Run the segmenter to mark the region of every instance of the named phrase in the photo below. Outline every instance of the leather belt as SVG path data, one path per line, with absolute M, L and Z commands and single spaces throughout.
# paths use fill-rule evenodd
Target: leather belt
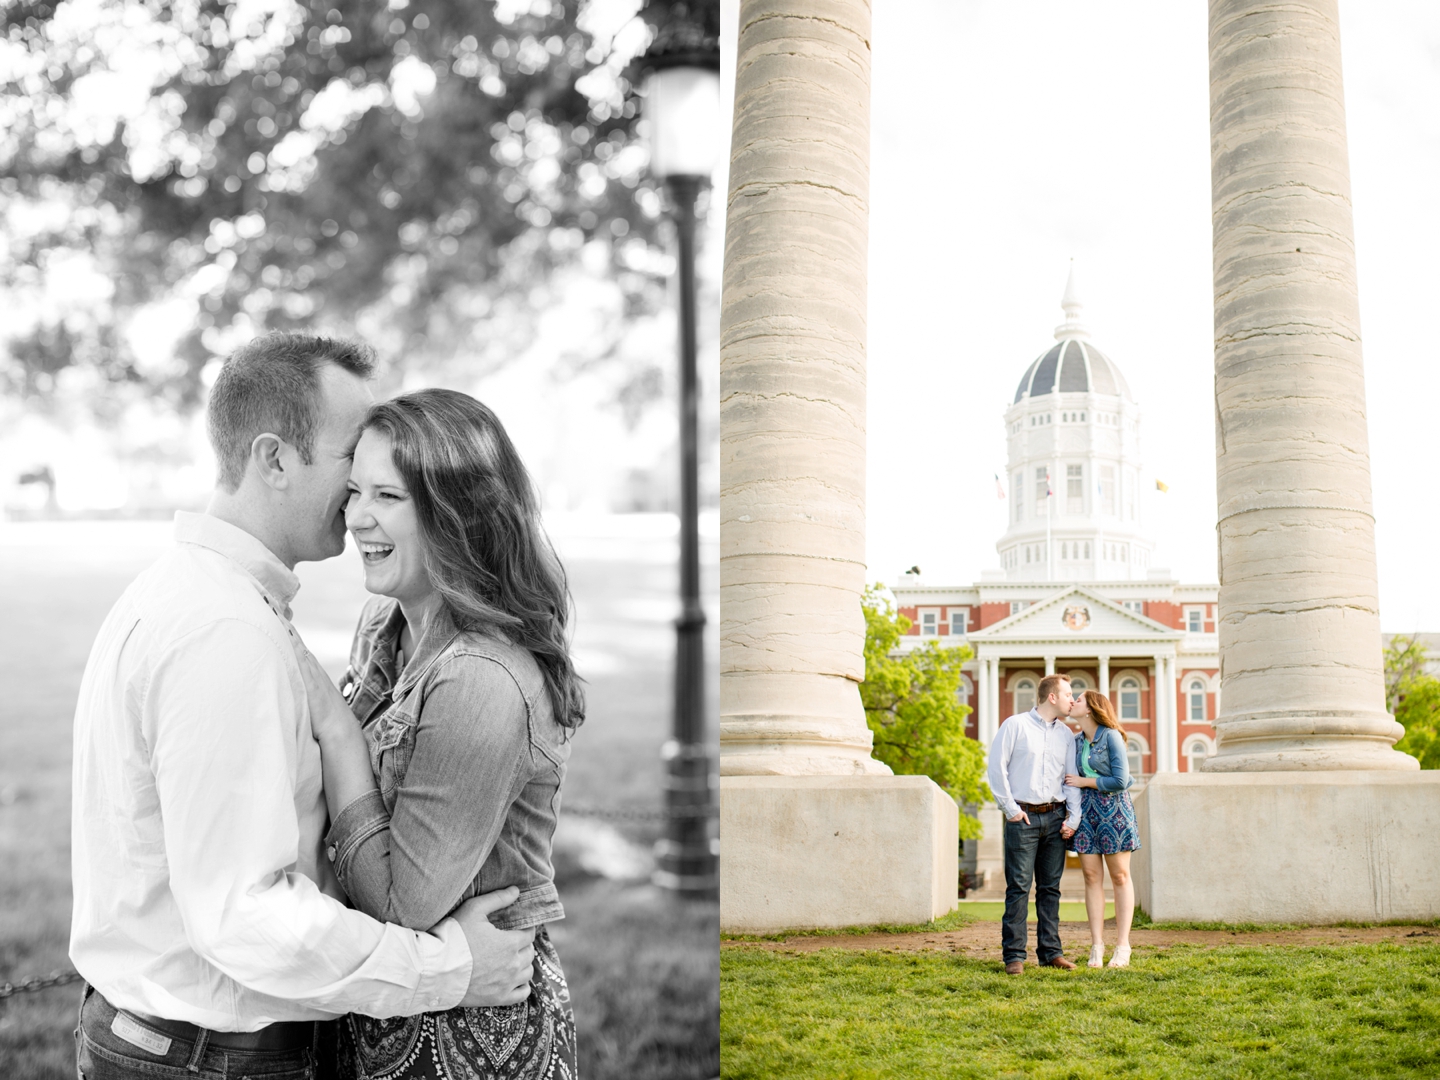
M 308 1048 L 313 1045 L 315 1037 L 315 1023 L 310 1021 L 276 1022 L 253 1032 L 227 1032 L 209 1031 L 207 1041 L 209 1046 L 225 1049 L 259 1051 L 287 1051 Z M 163 1033 L 195 1043 L 199 1040 L 202 1029 L 194 1024 L 152 1016 L 132 1010 L 117 1010 Z
M 1017 805 L 1026 812 L 1031 814 L 1040 813 L 1046 813 L 1064 806 L 1064 802 L 1053 802 L 1041 804 L 1034 804 L 1017 801 Z

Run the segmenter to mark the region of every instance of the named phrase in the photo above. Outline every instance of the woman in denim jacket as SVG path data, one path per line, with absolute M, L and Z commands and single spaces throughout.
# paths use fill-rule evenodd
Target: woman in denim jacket
M 338 1066 L 342 1078 L 540 1078 L 566 1080 L 575 1076 L 575 1030 L 565 978 L 544 924 L 564 916 L 553 880 L 551 846 L 572 732 L 583 718 L 583 696 L 567 650 L 568 592 L 563 571 L 541 528 L 530 478 L 499 421 L 484 404 L 454 391 L 425 390 L 371 407 L 355 450 L 346 520 L 363 558 L 366 588 L 377 596 L 364 608 L 340 694 L 327 684 L 311 688 L 313 725 L 320 743 L 332 825 L 324 842 L 337 876 L 355 906 L 378 919 L 426 930 L 471 896 L 512 886 L 519 890 L 515 903 L 491 916 L 499 928 L 534 931 L 533 979 L 528 999 L 514 1006 L 457 1009 L 382 1020 L 353 1014 L 340 1021 Z
M 1104 899 L 1102 857 L 1109 871 L 1113 888 L 1118 939 L 1109 967 L 1128 967 L 1130 952 L 1129 936 L 1135 899 L 1129 871 L 1130 853 L 1140 847 L 1134 808 L 1127 790 L 1132 785 L 1124 736 L 1107 696 L 1089 689 L 1077 699 L 1068 719 L 1080 723 L 1081 731 L 1076 737 L 1076 760 L 1079 773 L 1066 776 L 1065 784 L 1082 789 L 1082 817 L 1071 846 L 1080 855 L 1086 888 L 1086 908 L 1092 942 L 1089 967 L 1103 966 Z

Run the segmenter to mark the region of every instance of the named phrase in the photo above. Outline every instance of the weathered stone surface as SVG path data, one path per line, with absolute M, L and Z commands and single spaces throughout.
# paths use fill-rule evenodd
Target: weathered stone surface
M 869 135 L 870 5 L 862 0 L 744 0 L 741 7 L 721 321 L 721 774 L 889 773 L 870 756 L 871 739 L 859 701 L 864 627 L 858 597 L 864 586 L 865 369 Z
M 727 932 L 771 932 L 785 929 L 838 927 L 884 923 L 921 924 L 953 910 L 958 902 L 958 809 L 952 799 L 926 776 L 730 776 L 721 778 L 721 928 Z
M 1223 707 L 1215 723 L 1219 749 L 1203 766 L 1207 772 L 1352 768 L 1414 769 L 1414 760 L 1391 749 L 1403 731 L 1385 712 L 1364 391 L 1337 10 L 1334 0 L 1211 0 L 1210 36 L 1219 572 L 1219 638 Z
M 1365 771 L 1156 775 L 1135 800 L 1142 846 L 1131 859 L 1138 903 L 1154 920 L 1323 924 L 1344 921 L 1432 920 L 1440 915 L 1440 772 Z

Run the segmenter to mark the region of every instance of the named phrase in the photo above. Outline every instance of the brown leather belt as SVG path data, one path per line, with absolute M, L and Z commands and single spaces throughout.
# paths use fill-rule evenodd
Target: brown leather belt
M 1017 801 L 1017 805 L 1026 812 L 1031 814 L 1040 813 L 1046 813 L 1064 806 L 1064 802 L 1053 802 L 1041 804 L 1033 804 Z
M 286 1051 L 302 1049 L 313 1045 L 315 1037 L 315 1023 L 308 1021 L 298 1022 L 277 1022 L 253 1032 L 227 1032 L 209 1031 L 207 1041 L 209 1046 L 235 1050 L 266 1051 Z M 151 1016 L 134 1010 L 116 1010 L 132 1016 L 146 1025 L 166 1034 L 194 1043 L 199 1040 L 202 1029 L 190 1023 Z

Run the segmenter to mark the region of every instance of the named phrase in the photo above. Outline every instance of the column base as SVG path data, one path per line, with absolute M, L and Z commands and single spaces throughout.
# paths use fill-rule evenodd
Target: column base
M 1382 711 L 1363 712 L 1350 710 L 1318 711 L 1275 710 L 1220 716 L 1215 722 L 1217 752 L 1203 763 L 1203 773 L 1310 770 L 1373 770 L 1418 771 L 1419 763 L 1413 757 L 1393 749 L 1394 743 L 1404 736 L 1404 728 Z
M 1440 918 L 1440 816 L 1440 772 L 1336 771 L 1156 775 L 1135 799 L 1142 846 L 1131 859 L 1138 904 L 1156 921 L 1328 924 L 1347 921 L 1430 920 Z
M 958 806 L 938 785 L 925 776 L 722 776 L 720 781 L 721 845 L 721 929 L 727 932 L 762 933 L 790 929 L 925 923 L 956 908 L 958 900 Z

